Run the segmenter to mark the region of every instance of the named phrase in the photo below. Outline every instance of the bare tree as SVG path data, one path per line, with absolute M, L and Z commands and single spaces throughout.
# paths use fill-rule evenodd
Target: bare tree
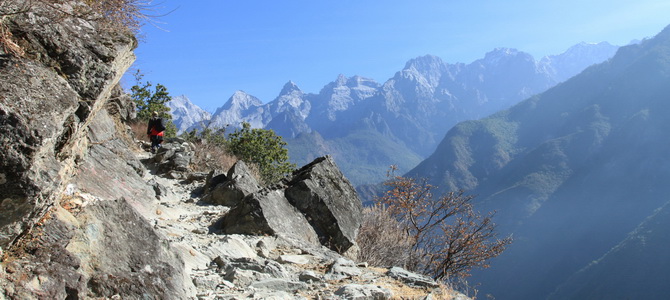
M 423 179 L 407 178 L 393 175 L 396 167 L 392 167 L 388 174 L 389 180 L 384 184 L 390 188 L 382 197 L 375 199 L 376 203 L 385 207 L 388 214 L 400 224 L 410 243 L 404 267 L 427 274 L 438 280 L 450 280 L 469 276 L 471 269 L 476 267 L 487 268 L 488 260 L 501 254 L 512 241 L 511 236 L 499 240 L 492 220 L 493 214 L 483 216 L 474 211 L 471 201 L 474 197 L 465 195 L 463 191 L 451 192 L 435 197 L 432 192 L 436 188 Z

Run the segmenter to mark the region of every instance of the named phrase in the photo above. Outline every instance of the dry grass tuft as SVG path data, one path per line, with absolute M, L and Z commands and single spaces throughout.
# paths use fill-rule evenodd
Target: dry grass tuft
M 357 237 L 357 243 L 361 249 L 357 260 L 366 262 L 373 266 L 378 266 L 383 267 L 394 266 L 405 267 L 410 260 L 413 242 L 411 238 L 402 228 L 399 222 L 392 217 L 382 205 L 376 205 L 371 207 L 366 207 L 363 212 L 363 219 L 359 233 Z
M 230 169 L 238 160 L 235 156 L 229 153 L 223 146 L 212 143 L 195 143 L 195 155 L 192 161 L 191 167 L 193 171 L 200 172 L 208 172 L 215 169 L 224 170 Z
M 195 155 L 191 163 L 191 169 L 196 172 L 209 172 L 216 169 L 221 170 L 228 170 L 240 159 L 228 151 L 225 146 L 215 143 L 208 143 L 204 141 L 194 143 L 195 147 Z M 265 185 L 262 179 L 259 167 L 255 164 L 251 163 L 247 163 L 247 166 L 254 177 L 260 185 Z
M 6 53 L 10 54 L 16 57 L 22 57 L 25 55 L 25 51 L 14 41 L 12 33 L 9 30 L 4 23 L 7 16 L 3 16 L 0 19 L 0 46 L 2 46 L 2 50 Z
M 131 129 L 133 139 L 140 141 L 143 140 L 147 140 L 148 142 L 148 138 L 146 133 L 147 129 L 147 125 L 146 123 L 137 121 L 138 122 L 131 122 L 129 125 Z

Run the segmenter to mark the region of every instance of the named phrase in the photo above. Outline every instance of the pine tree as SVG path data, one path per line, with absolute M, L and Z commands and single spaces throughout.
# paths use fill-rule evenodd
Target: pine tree
M 152 112 L 158 112 L 160 117 L 163 119 L 166 127 L 165 133 L 165 137 L 175 137 L 177 131 L 176 127 L 172 122 L 172 115 L 169 113 L 170 109 L 166 104 L 173 99 L 169 94 L 166 87 L 161 84 L 156 84 L 155 89 L 151 91 L 152 83 L 148 82 L 143 82 L 143 73 L 142 75 L 139 69 L 134 75 L 136 83 L 135 85 L 131 87 L 131 96 L 136 105 L 137 115 L 137 119 L 143 122 L 148 122 L 151 118 Z

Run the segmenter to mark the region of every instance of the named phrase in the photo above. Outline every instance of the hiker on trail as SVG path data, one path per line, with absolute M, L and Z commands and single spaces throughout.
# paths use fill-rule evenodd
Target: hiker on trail
M 149 136 L 151 143 L 151 153 L 155 153 L 156 149 L 161 147 L 161 144 L 163 140 L 164 133 L 165 127 L 162 118 L 160 118 L 158 112 L 152 112 L 152 117 L 149 121 L 147 129 L 147 135 Z

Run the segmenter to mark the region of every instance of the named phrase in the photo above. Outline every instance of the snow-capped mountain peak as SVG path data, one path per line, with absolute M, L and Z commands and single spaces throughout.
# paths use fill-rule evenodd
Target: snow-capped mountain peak
M 179 133 L 184 131 L 193 125 L 211 118 L 211 114 L 192 103 L 188 97 L 182 95 L 171 98 L 173 99 L 166 104 L 171 110 L 170 112 L 173 117 L 173 122 L 177 128 Z
M 250 95 L 243 91 L 238 90 L 234 93 L 224 105 L 221 109 L 226 109 L 245 110 L 257 106 L 261 106 L 262 102 L 257 98 L 251 95 Z
M 610 58 L 615 54 L 619 47 L 610 44 L 606 42 L 592 43 L 582 42 L 571 47 L 563 53 L 556 55 L 545 56 L 540 60 L 540 64 L 548 70 L 552 71 L 559 81 L 563 81 L 575 75 L 587 67 L 593 64 L 602 62 Z
M 302 92 L 298 86 L 292 81 L 288 81 L 283 87 L 280 93 L 279 94 L 280 97 L 284 95 L 288 95 L 298 93 L 302 93 Z
M 505 61 L 512 59 L 521 59 L 535 62 L 535 59 L 529 54 L 518 50 L 513 48 L 496 48 L 492 51 L 486 53 L 484 58 L 479 61 L 486 65 L 493 66 L 498 65 Z

